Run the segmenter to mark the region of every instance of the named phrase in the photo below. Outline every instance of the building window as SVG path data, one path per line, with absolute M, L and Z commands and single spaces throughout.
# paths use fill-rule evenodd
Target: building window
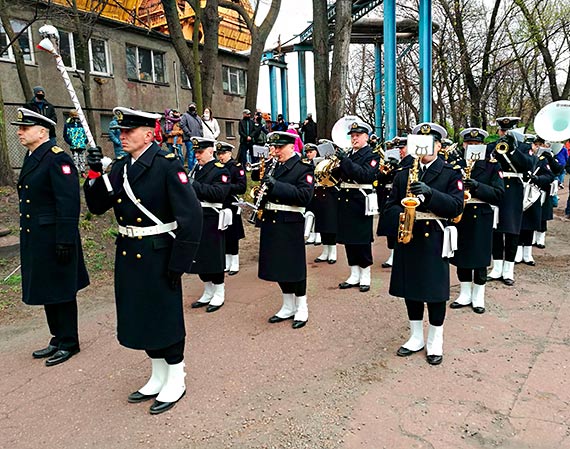
M 127 75 L 129 79 L 134 79 L 148 82 L 161 83 L 166 83 L 165 53 L 151 50 L 134 46 L 127 45 L 126 50 Z
M 245 70 L 234 67 L 224 66 L 222 67 L 223 77 L 223 89 L 224 93 L 237 95 L 244 96 L 246 88 L 246 74 Z
M 10 20 L 13 30 L 16 35 L 22 33 L 17 40 L 23 53 L 24 62 L 34 63 L 32 48 L 32 31 L 30 26 L 23 33 L 22 31 L 28 25 L 24 21 L 12 19 Z M 0 23 L 0 48 L 7 48 L 0 56 L 0 59 L 5 60 L 14 61 L 13 49 L 11 45 L 7 47 L 10 41 L 2 25 Z
M 226 121 L 225 123 L 226 133 L 226 138 L 230 139 L 235 137 L 234 122 L 230 121 Z
M 66 67 L 75 70 L 80 70 L 84 67 L 83 52 L 80 52 L 79 41 L 74 33 L 58 30 L 60 35 L 60 54 Z M 111 75 L 109 51 L 107 41 L 96 38 L 91 38 L 88 42 L 88 56 L 90 63 L 90 73 L 96 74 L 107 75 Z
M 188 76 L 185 71 L 181 63 L 180 65 L 180 73 L 181 87 L 185 89 L 191 89 L 191 85 Z

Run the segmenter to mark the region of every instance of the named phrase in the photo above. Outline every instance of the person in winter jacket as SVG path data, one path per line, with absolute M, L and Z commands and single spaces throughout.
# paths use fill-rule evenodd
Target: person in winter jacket
M 196 162 L 191 139 L 193 137 L 203 137 L 203 123 L 197 112 L 197 108 L 195 103 L 189 103 L 187 112 L 184 113 L 181 118 L 180 125 L 183 131 L 183 140 L 186 147 L 186 153 L 187 167 L 189 171 L 193 168 Z
M 295 152 L 300 155 L 301 155 L 304 147 L 303 141 L 301 139 L 297 131 L 293 126 L 294 125 L 289 125 L 289 127 L 286 132 L 296 135 L 294 147 Z
M 65 142 L 69 145 L 74 164 L 75 165 L 80 176 L 85 175 L 85 152 L 88 142 L 86 133 L 82 125 L 77 110 L 71 110 L 69 116 L 64 125 L 63 135 Z
M 122 145 L 120 138 L 121 131 L 118 127 L 117 128 L 118 124 L 116 116 L 114 116 L 109 123 L 109 127 L 108 132 L 109 140 L 113 143 L 115 158 L 124 157 L 127 153 L 123 150 Z
M 204 137 L 215 140 L 219 137 L 220 133 L 220 128 L 218 122 L 214 117 L 211 108 L 206 107 L 202 116 L 203 127 L 203 131 Z
M 166 109 L 164 114 L 165 118 L 165 124 L 164 133 L 166 137 L 166 143 L 169 151 L 179 156 L 182 162 L 184 161 L 182 146 L 183 140 L 183 132 L 180 126 L 181 117 L 179 111 L 175 109 Z
M 24 107 L 27 109 L 31 110 L 40 114 L 48 118 L 57 124 L 57 117 L 55 109 L 53 105 L 45 99 L 45 89 L 41 86 L 34 86 L 33 91 L 34 96 Z M 55 140 L 56 135 L 55 132 L 55 127 L 50 128 L 50 132 L 49 136 L 55 146 L 56 143 Z

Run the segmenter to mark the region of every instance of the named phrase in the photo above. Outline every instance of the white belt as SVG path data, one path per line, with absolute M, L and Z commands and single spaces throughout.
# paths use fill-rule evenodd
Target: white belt
M 448 220 L 448 219 L 441 217 L 438 216 L 433 213 L 429 212 L 424 212 L 416 211 L 415 214 L 415 219 L 418 220 L 432 220 L 430 219 L 437 220 Z
M 522 179 L 523 178 L 523 174 L 514 172 L 503 172 L 503 177 L 508 178 L 518 178 Z
M 306 208 L 305 207 L 286 205 L 278 204 L 270 202 L 268 202 L 265 206 L 266 211 L 267 210 L 281 211 L 294 212 L 298 212 L 304 214 L 306 210 Z
M 204 208 L 208 207 L 216 209 L 221 209 L 223 208 L 223 204 L 221 203 L 213 203 L 204 201 L 202 202 L 201 203 L 201 207 Z
M 371 184 L 362 184 L 348 183 L 342 182 L 340 185 L 341 188 L 352 189 L 373 189 L 373 185 Z
M 129 226 L 119 226 L 119 233 L 126 236 L 131 237 L 140 237 L 148 236 L 157 235 L 169 232 L 174 230 L 178 228 L 176 220 L 173 222 L 164 224 L 145 227 Z
M 393 184 L 391 183 L 387 184 L 384 186 L 386 189 L 391 189 L 393 186 Z
M 480 203 L 487 204 L 486 202 L 476 198 L 474 198 L 473 197 L 467 201 L 467 205 L 468 204 Z

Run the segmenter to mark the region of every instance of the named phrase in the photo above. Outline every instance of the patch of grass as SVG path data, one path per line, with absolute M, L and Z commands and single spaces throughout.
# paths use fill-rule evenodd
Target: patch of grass
M 114 240 L 118 235 L 118 230 L 114 227 L 110 227 L 103 231 L 102 236 L 110 238 Z
M 14 274 L 4 282 L 3 278 L 0 282 L 1 285 L 14 286 L 20 286 L 21 284 L 21 275 L 19 274 Z

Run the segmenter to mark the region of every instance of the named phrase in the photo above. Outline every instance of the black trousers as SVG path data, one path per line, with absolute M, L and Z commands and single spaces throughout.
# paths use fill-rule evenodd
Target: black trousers
M 73 350 L 79 348 L 78 329 L 78 317 L 77 300 L 67 302 L 54 304 L 48 304 L 44 305 L 45 312 L 49 329 L 52 337 L 49 344 L 64 350 Z
M 522 246 L 532 246 L 532 243 L 534 232 L 533 230 L 521 230 L 521 231 L 519 235 L 519 239 L 518 244 Z
M 304 280 L 295 282 L 278 282 L 283 294 L 294 294 L 298 297 L 306 295 L 307 282 L 305 278 Z
M 493 235 L 492 254 L 494 260 L 503 260 L 513 262 L 515 258 L 516 254 L 519 237 L 518 234 L 512 234 L 506 233 L 494 232 Z
M 199 278 L 204 282 L 211 282 L 216 285 L 223 284 L 224 282 L 224 272 L 219 273 L 199 274 Z
M 478 285 L 486 285 L 487 271 L 486 267 L 481 267 L 483 268 L 469 269 L 461 268 L 457 268 L 457 275 L 460 282 L 473 282 Z
M 372 255 L 371 242 L 366 244 L 345 244 L 345 248 L 349 267 L 350 266 L 358 266 L 362 268 L 365 268 L 373 264 L 373 259 Z
M 166 348 L 155 350 L 145 350 L 148 356 L 153 359 L 165 359 L 169 365 L 174 365 L 179 363 L 183 361 L 184 357 L 185 340 L 184 339 Z
M 225 241 L 225 254 L 232 255 L 238 255 L 239 253 L 239 239 L 231 239 L 226 236 Z
M 323 245 L 335 245 L 336 243 L 336 233 L 320 233 L 321 237 L 321 241 Z
M 444 323 L 446 312 L 446 302 L 427 302 L 429 324 L 436 326 L 440 326 Z M 407 309 L 408 317 L 410 321 L 419 321 L 423 320 L 424 308 L 424 303 L 419 301 L 414 301 L 406 299 L 405 301 Z
M 386 237 L 387 241 L 387 248 L 391 250 L 395 249 L 395 245 L 397 238 L 393 236 L 388 236 Z

